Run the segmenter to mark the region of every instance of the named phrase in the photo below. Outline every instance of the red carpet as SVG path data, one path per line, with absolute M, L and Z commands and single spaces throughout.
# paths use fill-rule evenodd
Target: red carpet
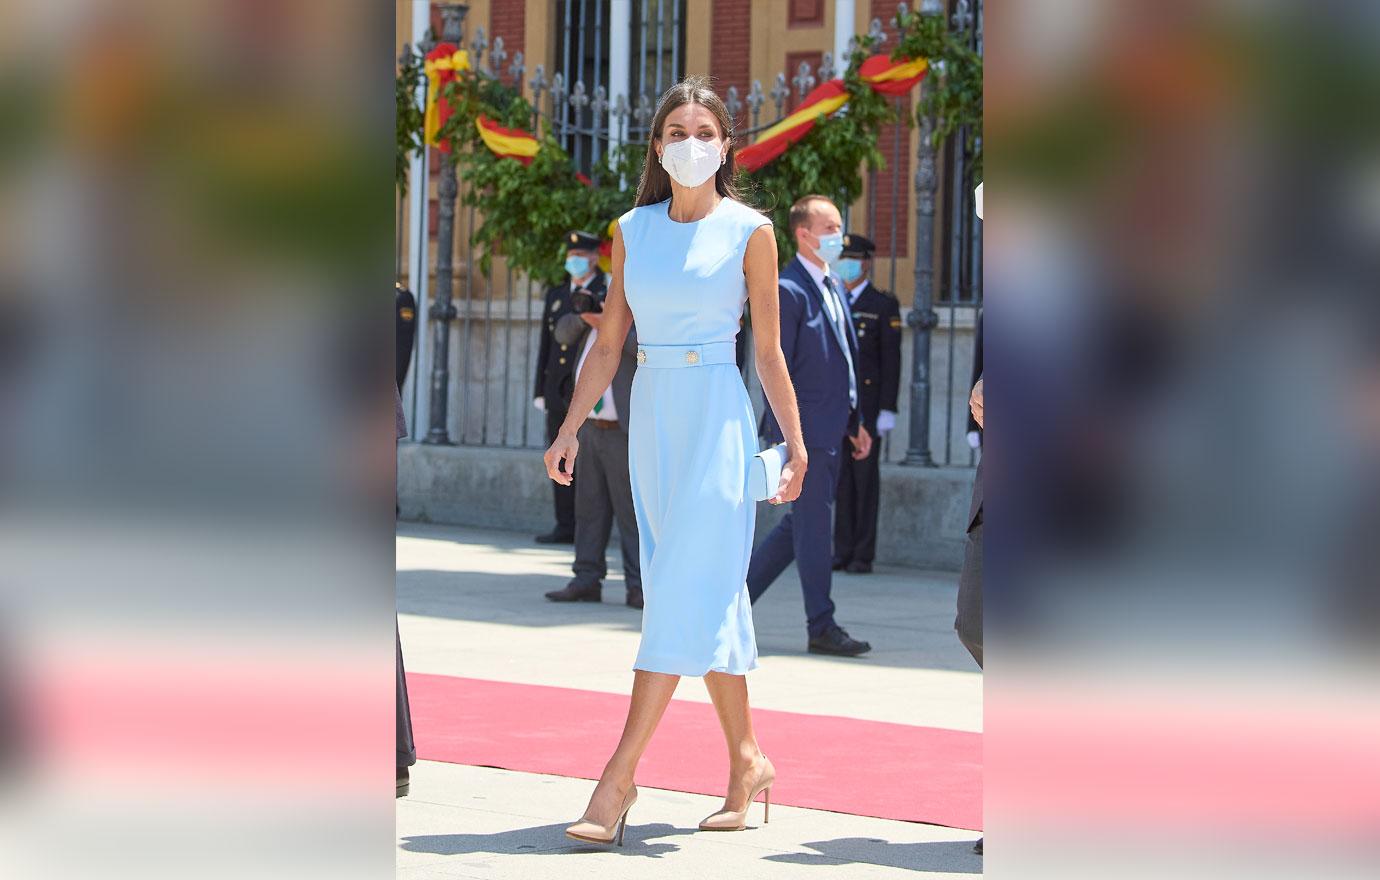
M 771 794 L 777 804 L 977 830 L 982 830 L 982 734 L 821 715 L 753 709 L 757 737 L 777 768 L 778 782 Z M 598 777 L 621 732 L 629 698 L 616 694 L 424 674 L 408 674 L 409 693 L 419 759 L 592 779 Z M 639 785 L 722 797 L 728 771 L 721 731 L 711 704 L 673 700 L 639 767 Z

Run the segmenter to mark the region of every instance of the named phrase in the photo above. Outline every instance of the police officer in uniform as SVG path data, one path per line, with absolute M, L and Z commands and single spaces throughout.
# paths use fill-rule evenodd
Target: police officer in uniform
M 835 270 L 845 282 L 858 344 L 857 370 L 862 422 L 873 436 L 879 438 L 895 427 L 900 378 L 902 326 L 897 298 L 871 284 L 868 277 L 876 244 L 858 233 L 846 233 L 843 239 L 844 249 Z M 871 572 L 875 554 L 880 490 L 879 484 L 880 438 L 866 458 L 859 460 L 848 458 L 842 461 L 836 500 L 833 569 L 861 574 Z
M 547 443 L 552 443 L 566 417 L 573 393 L 579 348 L 569 343 L 561 343 L 556 339 L 555 326 L 561 318 L 572 313 L 571 294 L 576 290 L 584 289 L 601 295 L 606 290 L 606 282 L 597 265 L 600 238 L 588 232 L 572 231 L 566 235 L 566 269 L 571 281 L 549 289 L 546 293 L 536 367 L 534 406 L 546 413 Z M 557 525 L 550 533 L 537 536 L 536 541 L 544 544 L 573 543 L 575 536 L 575 487 L 552 482 Z

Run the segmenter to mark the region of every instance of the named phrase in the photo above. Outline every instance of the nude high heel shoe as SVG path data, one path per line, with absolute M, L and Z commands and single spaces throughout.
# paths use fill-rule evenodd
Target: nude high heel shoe
M 603 826 L 584 818 L 566 829 L 565 834 L 574 840 L 607 845 L 616 842 L 618 846 L 623 846 L 623 840 L 626 827 L 627 817 L 631 807 L 637 800 L 637 790 L 635 786 L 626 795 L 619 817 L 612 826 Z
M 743 810 L 739 811 L 722 810 L 704 819 L 699 825 L 700 830 L 709 831 L 740 831 L 745 829 L 748 810 L 759 794 L 765 794 L 764 815 L 763 825 L 769 823 L 770 791 L 775 779 L 775 768 L 764 755 L 764 766 L 752 788 L 747 804 Z

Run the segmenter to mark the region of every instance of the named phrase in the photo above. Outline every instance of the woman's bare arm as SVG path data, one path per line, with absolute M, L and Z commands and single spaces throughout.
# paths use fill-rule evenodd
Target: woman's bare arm
M 580 371 L 567 417 L 559 430 L 557 439 L 545 456 L 549 476 L 558 483 L 569 485 L 578 448 L 576 435 L 595 404 L 611 383 L 623 355 L 623 346 L 632 322 L 632 316 L 627 304 L 623 285 L 624 251 L 620 227 L 615 226 L 611 262 L 611 279 L 604 303 L 597 338 Z M 567 465 L 564 473 L 559 469 L 562 459 Z
M 744 262 L 752 320 L 756 369 L 766 397 L 787 444 L 789 461 L 783 472 L 781 486 L 771 501 L 778 503 L 795 500 L 799 494 L 807 464 L 806 453 L 797 402 L 780 342 L 781 336 L 776 242 L 771 226 L 758 227 L 749 239 Z

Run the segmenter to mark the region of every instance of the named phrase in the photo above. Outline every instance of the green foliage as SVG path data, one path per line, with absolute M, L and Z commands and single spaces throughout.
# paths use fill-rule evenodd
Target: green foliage
M 424 119 L 424 112 L 417 97 L 419 88 L 424 76 L 422 59 L 415 52 L 409 51 L 397 70 L 395 80 L 396 132 L 395 182 L 399 193 L 405 197 L 408 183 L 407 174 L 410 157 L 421 149 L 421 142 Z
M 838 205 L 850 204 L 862 193 L 864 168 L 881 169 L 885 160 L 877 145 L 877 133 L 881 125 L 898 121 L 892 100 L 875 93 L 858 75 L 858 66 L 873 53 L 876 43 L 862 36 L 849 62 L 843 80 L 850 99 L 845 108 L 831 117 L 820 119 L 808 134 L 779 157 L 753 174 L 739 174 L 739 185 L 756 205 L 772 217 L 779 255 L 783 263 L 795 254 L 795 243 L 786 226 L 790 205 L 801 196 L 816 193 L 828 196 Z
M 966 148 L 973 156 L 970 168 L 973 186 L 982 180 L 982 163 L 981 136 L 983 116 L 983 81 L 982 58 L 971 47 L 971 30 L 951 31 L 945 14 L 925 15 L 911 11 L 897 16 L 895 20 L 901 36 L 892 58 L 926 58 L 931 67 L 917 109 L 917 119 L 930 114 L 936 119 L 930 143 L 937 149 L 947 138 L 961 131 L 964 135 Z
M 565 278 L 562 259 L 565 233 L 575 228 L 603 235 L 609 223 L 631 207 L 634 193 L 619 188 L 615 170 L 600 168 L 589 186 L 577 178 L 574 164 L 546 127 L 540 134 L 541 147 L 529 165 L 493 154 L 479 136 L 475 120 L 481 113 L 504 127 L 531 131 L 534 109 L 516 90 L 483 76 L 459 77 L 446 88 L 455 110 L 439 134 L 454 144 L 453 152 L 442 161 L 456 161 L 463 186 L 462 204 L 473 207 L 482 221 L 471 237 L 483 272 L 490 272 L 494 256 L 502 254 L 511 268 L 544 284 L 557 284 Z
M 548 285 L 563 281 L 562 256 L 565 232 L 577 228 L 604 235 L 610 222 L 631 208 L 646 152 L 645 145 L 627 144 L 592 174 L 592 186 L 577 179 L 574 165 L 545 124 L 538 134 L 542 147 L 529 165 L 492 154 L 480 138 L 474 122 L 481 113 L 504 127 L 532 131 L 535 115 L 532 106 L 518 91 L 482 74 L 468 73 L 456 77 L 443 91 L 454 110 L 438 135 L 453 145 L 442 161 L 455 162 L 462 185 L 462 204 L 473 209 L 480 223 L 471 236 L 482 272 L 490 272 L 494 256 L 502 254 L 510 268 Z M 803 194 L 822 193 L 843 206 L 861 195 L 865 170 L 881 170 L 886 162 L 876 143 L 880 126 L 899 121 L 893 99 L 875 93 L 858 75 L 859 65 L 876 50 L 876 42 L 861 36 L 843 77 L 849 100 L 845 108 L 829 118 L 820 119 L 808 135 L 755 174 L 740 173 L 738 183 L 746 198 L 773 217 L 781 260 L 789 259 L 796 249 L 786 227 L 789 206 Z M 909 15 L 899 20 L 904 38 L 894 56 L 925 57 L 943 62 L 944 76 L 935 77 L 922 106 L 937 113 L 936 144 L 966 125 L 970 143 L 981 129 L 981 59 L 966 48 L 966 38 L 948 33 L 943 16 Z M 420 62 L 401 67 L 398 76 L 398 185 L 404 188 L 407 158 L 419 145 L 423 111 L 411 99 L 422 70 Z M 974 170 L 980 176 L 980 155 Z

